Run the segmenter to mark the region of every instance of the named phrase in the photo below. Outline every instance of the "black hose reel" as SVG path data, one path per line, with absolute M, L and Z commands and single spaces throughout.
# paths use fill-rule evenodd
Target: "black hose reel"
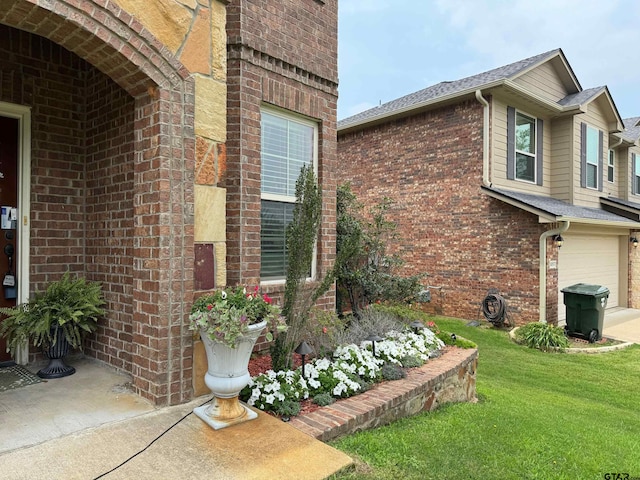
M 497 293 L 490 293 L 487 294 L 482 303 L 482 310 L 486 319 L 496 327 L 501 327 L 506 324 L 509 324 L 506 301 L 502 296 Z

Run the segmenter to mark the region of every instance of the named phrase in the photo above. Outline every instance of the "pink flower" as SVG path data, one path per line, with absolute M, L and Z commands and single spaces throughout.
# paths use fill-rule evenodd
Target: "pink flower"
M 328 330 L 327 327 L 323 327 L 322 330 L 323 333 L 326 334 L 327 334 Z
M 254 293 L 255 292 L 257 293 L 259 289 L 259 287 L 257 284 L 254 289 Z
M 267 304 L 271 304 L 273 300 L 271 300 L 273 299 L 266 294 L 263 294 L 263 299 Z
M 213 305 L 209 304 L 208 303 L 207 308 L 210 312 L 213 308 Z

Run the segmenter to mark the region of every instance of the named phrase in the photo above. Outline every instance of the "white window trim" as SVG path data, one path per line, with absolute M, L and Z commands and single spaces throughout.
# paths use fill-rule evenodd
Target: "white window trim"
M 607 160 L 607 181 L 610 183 L 615 184 L 615 159 L 616 157 L 615 150 L 611 149 L 609 149 L 609 154 Z M 613 180 L 609 180 L 609 169 L 611 169 L 613 173 L 612 176 Z
M 314 173 L 318 178 L 318 164 L 319 136 L 318 122 L 313 121 L 299 114 L 268 105 L 262 105 L 261 112 L 267 112 L 268 114 L 301 123 L 312 127 L 314 132 L 314 144 L 312 160 Z M 293 196 L 261 192 L 261 200 L 295 203 L 296 199 L 295 195 Z M 314 249 L 311 270 L 311 276 L 306 278 L 306 282 L 311 282 L 315 280 L 317 276 L 317 257 L 318 247 L 316 242 Z M 286 281 L 286 273 L 285 278 L 279 279 L 260 280 L 260 286 L 283 285 Z
M 517 135 L 517 119 L 519 114 L 529 118 L 533 120 L 534 134 L 535 141 L 533 142 L 533 146 L 535 153 L 525 152 L 517 149 L 517 143 L 515 137 L 514 140 L 515 149 L 514 168 L 514 179 L 517 181 L 529 184 L 537 185 L 538 177 L 537 179 L 538 165 L 537 166 L 538 159 L 537 144 L 538 134 L 538 130 L 537 126 L 538 118 L 534 116 L 517 109 L 515 112 L 514 133 L 514 137 Z M 533 180 L 518 178 L 517 165 L 517 155 L 520 154 L 533 158 L 534 162 Z
M 599 147 L 599 130 L 591 125 L 587 124 L 586 129 L 585 141 L 587 144 L 585 148 L 586 155 L 585 162 L 585 168 L 587 168 L 586 177 L 587 189 L 595 190 L 599 190 L 600 183 L 603 179 L 599 178 L 602 174 L 599 170 L 599 153 L 597 150 L 596 153 L 595 163 L 589 162 L 589 153 L 588 144 L 589 130 L 593 130 L 596 134 L 596 138 L 598 147 Z M 589 165 L 596 166 L 596 173 L 595 177 L 596 181 L 596 186 L 588 186 L 588 169 Z

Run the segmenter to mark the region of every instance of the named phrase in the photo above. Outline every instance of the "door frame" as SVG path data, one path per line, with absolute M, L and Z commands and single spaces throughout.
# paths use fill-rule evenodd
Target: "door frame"
M 18 191 L 18 221 L 17 225 L 18 233 L 18 252 L 16 266 L 16 270 L 18 278 L 17 303 L 22 303 L 29 300 L 30 245 L 30 196 L 31 174 L 31 107 L 4 102 L 0 102 L 0 116 L 17 119 L 19 131 L 18 148 L 18 176 L 19 180 Z M 16 351 L 14 361 L 20 364 L 28 364 L 28 342 Z

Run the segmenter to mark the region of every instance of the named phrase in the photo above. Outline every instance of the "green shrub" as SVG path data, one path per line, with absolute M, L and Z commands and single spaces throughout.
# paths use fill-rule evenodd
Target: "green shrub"
M 387 363 L 381 369 L 382 376 L 384 380 L 398 380 L 406 377 L 406 372 L 399 366 L 395 364 Z
M 326 392 L 317 395 L 313 397 L 313 402 L 318 405 L 321 406 L 326 406 L 331 404 L 335 402 L 335 400 L 330 393 Z
M 563 349 L 568 347 L 569 343 L 564 331 L 561 327 L 557 327 L 547 323 L 533 322 L 520 327 L 516 332 L 516 340 L 520 343 L 522 343 L 531 348 L 536 348 L 544 351 L 548 351 L 556 348 Z
M 296 416 L 300 413 L 301 407 L 299 401 L 292 400 L 290 399 L 286 399 L 275 408 L 274 411 L 277 414 L 283 417 L 289 417 Z
M 404 357 L 403 357 L 400 361 L 403 367 L 408 368 L 413 368 L 422 366 L 425 362 L 416 356 L 414 355 L 408 355 Z
M 392 304 L 383 303 L 379 304 L 374 304 L 370 307 L 377 311 L 386 313 L 395 317 L 403 323 L 407 325 L 414 321 L 420 321 L 426 324 L 428 321 L 430 316 L 426 313 L 408 304 Z

